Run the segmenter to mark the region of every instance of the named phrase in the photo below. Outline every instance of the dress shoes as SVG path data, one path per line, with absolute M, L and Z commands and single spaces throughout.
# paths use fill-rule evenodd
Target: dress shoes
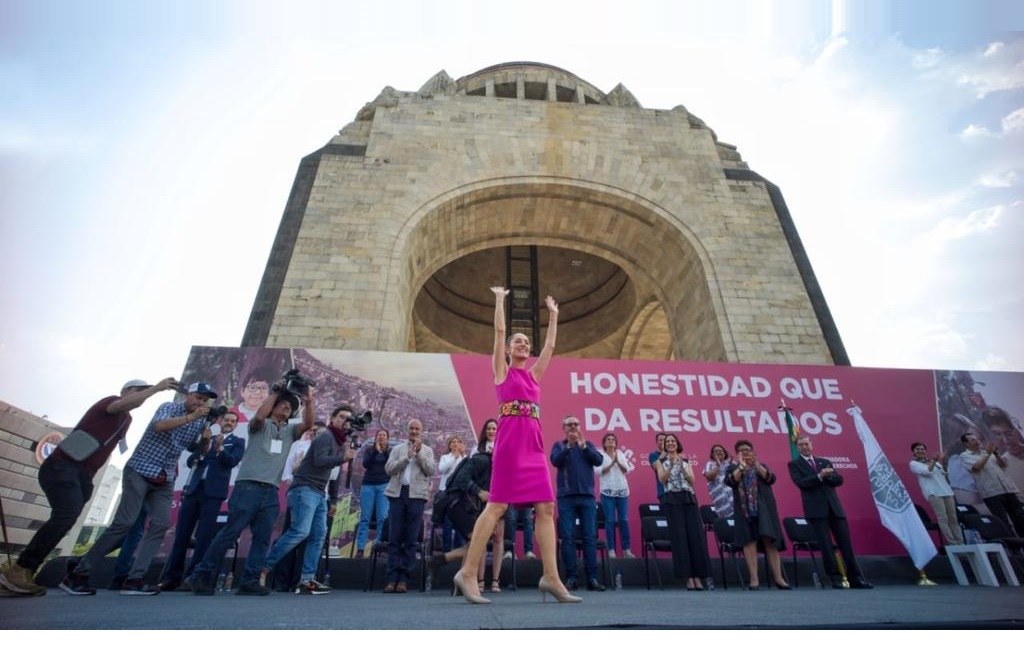
M 868 582 L 862 578 L 851 580 L 850 585 L 850 589 L 873 589 L 873 585 Z
M 579 587 L 579 582 L 574 578 L 568 579 L 565 583 L 566 588 L 571 591 L 576 591 Z
M 587 584 L 587 591 L 605 591 L 606 587 L 596 579 L 590 579 Z

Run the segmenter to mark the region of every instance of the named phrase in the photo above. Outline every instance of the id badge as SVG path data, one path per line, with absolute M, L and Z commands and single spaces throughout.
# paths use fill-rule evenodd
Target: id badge
M 270 454 L 281 454 L 283 449 L 283 444 L 282 440 L 278 439 L 272 439 L 270 446 Z

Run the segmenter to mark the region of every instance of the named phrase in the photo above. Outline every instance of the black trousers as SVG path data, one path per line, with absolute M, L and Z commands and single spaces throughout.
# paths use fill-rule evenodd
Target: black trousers
M 704 579 L 709 576 L 709 562 L 707 554 L 706 538 L 698 507 L 692 493 L 665 492 L 661 499 L 668 522 L 673 561 L 673 573 L 676 578 L 681 579 L 699 578 Z
M 50 517 L 37 531 L 16 563 L 34 572 L 39 568 L 53 550 L 73 527 L 93 492 L 92 476 L 78 463 L 57 458 L 51 455 L 41 466 L 38 473 L 40 485 L 51 507 Z
M 1019 537 L 1024 538 L 1024 507 L 1015 493 L 1006 493 L 990 497 L 982 498 L 992 515 L 1000 519 L 1010 528 L 1015 530 Z
M 830 579 L 835 582 L 842 578 L 834 555 L 837 544 L 846 566 L 847 576 L 852 579 L 859 579 L 863 577 L 856 560 L 849 534 L 849 528 L 846 518 L 840 518 L 830 514 L 827 518 L 807 518 L 815 532 L 820 546 L 825 570 Z

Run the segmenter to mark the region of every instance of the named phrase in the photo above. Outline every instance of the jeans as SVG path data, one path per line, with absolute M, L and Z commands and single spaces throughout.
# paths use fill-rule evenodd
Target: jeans
M 229 548 L 233 546 L 245 528 L 249 526 L 252 536 L 250 550 L 245 563 L 245 570 L 241 583 L 254 583 L 258 581 L 261 570 L 265 566 L 270 537 L 279 512 L 278 487 L 274 485 L 248 480 L 237 481 L 228 500 L 229 512 L 228 521 L 212 541 L 202 560 L 193 570 L 193 576 L 219 573 L 224 556 Z
M 389 513 L 389 502 L 384 493 L 388 484 L 369 484 L 363 483 L 360 492 L 360 517 L 356 537 L 356 550 L 363 550 L 367 542 L 369 533 L 369 525 L 372 515 L 376 512 L 377 533 L 379 538 L 383 528 L 383 523 Z
M 143 537 L 148 513 L 147 509 L 144 504 L 135 522 L 122 541 L 120 546 L 120 550 L 114 565 L 113 575 L 114 579 L 126 579 L 131 571 L 134 560 L 135 553 Z
M 288 489 L 287 496 L 288 509 L 290 514 L 290 526 L 276 541 L 267 556 L 266 565 L 268 569 L 272 568 L 295 547 L 308 538 L 303 557 L 301 581 L 308 581 L 315 578 L 326 534 L 327 500 L 324 492 L 307 486 L 299 486 Z
M 166 531 L 170 525 L 170 512 L 173 485 L 170 481 L 159 485 L 152 484 L 132 468 L 126 467 L 123 474 L 121 500 L 115 514 L 113 522 L 81 560 L 75 570 L 75 574 L 88 576 L 91 568 L 122 543 L 145 505 L 149 515 L 149 523 L 128 579 L 142 579 L 147 571 L 161 544 Z
M 515 540 L 515 534 L 519 521 L 522 521 L 523 527 L 523 548 L 524 552 L 532 552 L 534 548 L 533 538 L 534 532 L 534 523 L 532 506 L 528 505 L 522 507 L 518 506 L 509 506 L 507 510 L 505 521 L 505 541 L 514 546 Z
M 73 527 L 93 491 L 92 479 L 88 472 L 77 463 L 57 458 L 51 455 L 41 466 L 38 473 L 39 483 L 51 507 L 50 517 L 36 532 L 16 563 L 34 573 Z
M 389 498 L 389 524 L 388 579 L 390 583 L 406 583 L 410 580 L 416 561 L 416 551 L 422 529 L 425 500 L 409 498 L 409 486 L 402 486 L 399 497 Z
M 628 519 L 628 497 L 615 497 L 602 494 L 600 497 L 605 517 L 605 537 L 609 550 L 616 551 L 616 541 L 615 530 L 617 522 L 620 530 L 621 540 L 621 548 L 623 552 L 631 550 L 630 530 Z
M 587 581 L 596 580 L 598 573 L 596 554 L 596 506 L 592 496 L 582 495 L 558 497 L 558 526 L 562 558 L 567 581 L 576 580 L 578 568 L 575 540 L 576 520 L 579 519 L 584 559 L 584 564 Z

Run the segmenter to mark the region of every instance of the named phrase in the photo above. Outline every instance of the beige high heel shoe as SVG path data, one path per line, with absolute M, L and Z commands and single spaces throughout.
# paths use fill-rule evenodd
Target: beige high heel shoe
M 584 600 L 580 597 L 572 595 L 565 589 L 559 590 L 547 582 L 543 575 L 538 582 L 538 589 L 542 594 L 542 601 L 546 602 L 546 596 L 550 593 L 558 603 L 578 603 Z
M 475 604 L 489 604 L 492 602 L 479 594 L 475 595 L 468 593 L 465 587 L 462 571 L 461 569 L 453 576 L 453 581 L 458 590 L 468 602 Z

